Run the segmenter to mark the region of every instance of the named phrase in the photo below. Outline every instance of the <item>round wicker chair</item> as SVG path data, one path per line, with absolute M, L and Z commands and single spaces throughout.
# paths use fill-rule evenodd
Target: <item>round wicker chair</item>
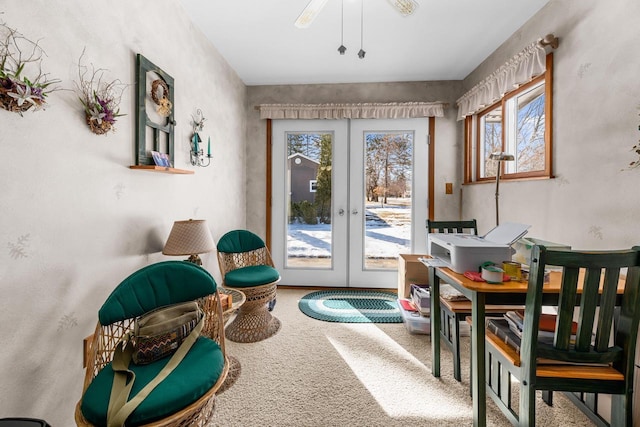
M 135 318 L 155 308 L 184 301 L 197 301 L 205 314 L 205 323 L 200 335 L 216 342 L 225 361 L 215 384 L 196 400 L 173 413 L 165 414 L 162 418 L 134 423 L 131 425 L 156 426 L 208 426 L 214 413 L 216 392 L 220 389 L 226 378 L 229 368 L 229 361 L 226 355 L 221 304 L 214 279 L 206 270 L 194 264 L 183 261 L 167 261 L 148 266 L 132 274 L 116 288 L 100 310 L 98 323 L 94 334 L 86 340 L 89 344 L 85 350 L 86 371 L 83 389 L 83 397 L 76 406 L 75 421 L 78 426 L 94 426 L 102 423 L 94 424 L 87 420 L 83 411 L 83 399 L 88 388 L 94 379 L 112 360 L 114 349 L 126 333 L 133 329 Z M 131 414 L 133 418 L 142 405 Z M 167 379 L 176 374 L 176 370 Z M 149 395 L 150 399 L 155 390 Z
M 225 328 L 226 338 L 236 342 L 247 343 L 261 341 L 277 333 L 281 325 L 279 320 L 271 314 L 268 308 L 268 303 L 276 298 L 277 285 L 281 277 L 274 266 L 270 253 L 263 240 L 252 232 L 245 230 L 234 230 L 227 233 L 219 239 L 217 246 L 218 259 L 224 287 L 238 289 L 246 295 L 246 300 L 239 309 L 235 319 Z

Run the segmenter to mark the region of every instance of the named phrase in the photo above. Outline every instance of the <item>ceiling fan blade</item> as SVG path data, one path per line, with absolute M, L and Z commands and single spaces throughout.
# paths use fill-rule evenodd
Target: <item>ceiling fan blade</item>
M 417 2 L 413 0 L 388 0 L 391 5 L 396 9 L 397 9 L 400 14 L 404 16 L 408 16 L 414 13 L 418 6 Z
M 328 0 L 311 0 L 296 20 L 294 25 L 298 28 L 302 28 L 301 29 L 309 27 L 313 21 L 324 7 L 327 1 Z

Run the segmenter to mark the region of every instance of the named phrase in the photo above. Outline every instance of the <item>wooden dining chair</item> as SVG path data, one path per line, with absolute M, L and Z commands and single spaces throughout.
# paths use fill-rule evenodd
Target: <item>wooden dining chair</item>
M 634 361 L 640 314 L 640 246 L 630 250 L 591 252 L 547 249 L 543 246 L 534 246 L 525 307 L 524 324 L 519 351 L 488 329 L 486 333 L 488 374 L 488 394 L 514 425 L 535 426 L 535 399 L 537 390 L 588 393 L 596 400 L 599 393 L 612 395 L 610 424 L 598 414 L 596 408 L 588 408 L 577 400 L 574 393 L 566 393 L 597 425 L 632 426 Z M 555 329 L 547 339 L 540 337 L 539 327 L 543 302 L 543 288 L 545 272 L 550 266 L 562 268 L 562 275 Z M 511 378 L 519 380 L 519 400 L 513 403 Z M 624 294 L 617 294 L 620 281 L 624 274 Z
M 442 342 L 449 348 L 453 356 L 453 376 L 457 381 L 461 381 L 460 340 L 460 321 L 463 321 L 465 317 L 471 313 L 471 306 L 470 301 L 466 299 L 461 301 L 450 301 L 440 296 L 440 308 L 441 314 L 440 333 L 442 338 Z M 428 233 L 447 233 L 470 234 L 477 235 L 477 223 L 475 219 L 463 221 L 436 221 L 427 219 L 426 226 Z

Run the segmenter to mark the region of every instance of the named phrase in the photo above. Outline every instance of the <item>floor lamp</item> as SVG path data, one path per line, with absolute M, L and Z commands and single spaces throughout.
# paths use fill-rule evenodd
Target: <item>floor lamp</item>
M 500 225 L 499 224 L 499 185 L 502 166 L 502 161 L 511 161 L 515 160 L 514 156 L 510 154 L 502 152 L 498 152 L 490 154 L 489 159 L 497 161 L 496 184 L 495 196 L 496 212 L 496 226 Z

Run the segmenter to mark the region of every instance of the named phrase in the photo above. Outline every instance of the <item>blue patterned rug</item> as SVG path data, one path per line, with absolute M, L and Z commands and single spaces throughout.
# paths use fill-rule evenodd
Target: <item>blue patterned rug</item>
M 332 322 L 349 323 L 402 323 L 402 317 L 398 306 L 396 294 L 382 291 L 361 291 L 339 290 L 332 290 L 328 291 L 318 291 L 305 295 L 299 302 L 299 308 L 306 315 L 315 319 Z

